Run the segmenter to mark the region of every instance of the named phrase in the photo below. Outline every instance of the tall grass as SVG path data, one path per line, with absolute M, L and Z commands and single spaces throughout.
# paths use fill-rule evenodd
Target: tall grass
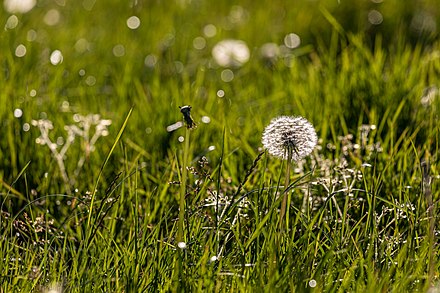
M 285 19 L 281 10 L 243 1 L 239 7 L 222 1 L 214 12 L 205 1 L 182 2 L 171 7 L 157 2 L 141 2 L 129 6 L 115 1 L 97 2 L 91 13 L 69 2 L 57 1 L 53 3 L 42 2 L 28 14 L 18 15 L 18 27 L 1 32 L 0 125 L 0 192 L 1 198 L 0 292 L 46 292 L 52 287 L 68 292 L 206 291 L 333 292 L 425 292 L 439 289 L 438 227 L 439 175 L 438 171 L 440 98 L 438 76 L 440 71 L 439 42 L 426 37 L 420 43 L 410 43 L 403 33 L 396 33 L 389 44 L 386 31 L 372 38 L 361 29 L 352 33 L 339 16 L 338 6 L 322 0 L 320 9 L 307 2 L 278 5 L 286 8 Z M 261 148 L 261 135 L 265 125 L 277 115 L 302 115 L 315 125 L 320 141 L 312 155 L 292 166 L 285 180 L 283 163 L 267 155 Z M 112 121 L 108 135 L 96 141 L 92 152 L 85 140 L 75 139 L 62 158 L 66 176 L 72 179 L 80 160 L 84 160 L 74 181 L 66 180 L 49 147 L 35 143 L 41 133 L 30 121 L 40 119 L 50 120 L 54 127 L 49 133 L 53 142 L 66 135 L 64 126 L 75 124 L 74 114 L 97 114 Z M 239 68 L 232 68 L 235 77 L 229 82 L 221 81 L 222 70 L 211 61 L 210 51 L 217 41 L 227 38 L 245 39 L 251 49 L 251 60 Z M 281 43 L 293 24 L 315 15 L 317 24 L 309 30 L 301 25 L 297 32 L 302 38 L 302 45 L 275 59 L 260 59 L 259 49 L 265 42 Z M 190 103 L 199 128 L 191 133 L 191 145 L 186 147 L 177 138 L 186 136 L 183 128 L 168 132 L 165 128 L 182 119 L 178 106 Z M 285 217 L 288 229 L 281 234 L 277 224 L 285 190 L 291 193 Z M 54 26 L 39 23 L 50 8 L 61 13 L 60 22 Z M 50 53 L 57 48 L 63 53 L 64 62 L 55 66 L 48 62 Z M 138 30 L 127 29 L 126 18 L 137 14 L 142 22 Z M 217 35 L 211 38 L 202 34 L 207 23 L 217 26 Z M 193 48 L 193 39 L 204 36 L 206 47 L 200 50 Z M 24 44 L 28 51 L 22 59 L 14 55 L 18 44 Z M 117 58 L 112 51 L 117 44 L 123 44 L 126 54 Z M 297 7 L 311 13 L 289 19 Z M 78 39 L 90 42 L 83 52 Z M 183 193 L 185 210 L 178 210 Z M 238 22 L 226 23 L 239 14 Z M 71 182 L 71 194 L 66 189 L 66 182 Z M 34 29 L 38 38 L 29 41 Z M 384 17 L 390 7 L 384 2 Z M 11 16 L 2 11 L 5 20 Z M 177 245 L 184 238 L 185 246 Z

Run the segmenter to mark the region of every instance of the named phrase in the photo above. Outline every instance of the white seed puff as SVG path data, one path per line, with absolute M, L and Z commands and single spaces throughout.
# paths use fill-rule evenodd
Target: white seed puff
M 281 117 L 274 118 L 266 128 L 263 133 L 262 140 L 263 145 L 271 155 L 287 160 L 290 156 L 293 161 L 297 161 L 309 155 L 313 150 L 317 143 L 317 137 L 316 132 L 312 124 L 306 119 L 299 116 L 295 117 L 289 116 L 279 116 Z

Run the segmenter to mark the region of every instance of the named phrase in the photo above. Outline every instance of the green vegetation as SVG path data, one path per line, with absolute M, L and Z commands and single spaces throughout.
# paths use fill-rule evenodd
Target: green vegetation
M 0 34 L 0 220 L 0 292 L 48 292 L 50 288 L 65 292 L 389 292 L 439 292 L 439 185 L 440 43 L 438 39 L 440 12 L 436 1 L 409 1 L 404 5 L 397 0 L 350 3 L 346 1 L 271 1 L 272 5 L 256 1 L 218 1 L 82 1 L 41 1 L 30 11 L 23 14 L 0 11 L 4 29 Z M 262 150 L 261 135 L 266 125 L 278 115 L 302 115 L 314 125 L 320 141 L 310 156 L 285 168 L 287 162 L 270 156 Z M 217 65 L 211 54 L 214 45 L 225 39 L 243 40 L 249 48 L 250 58 L 227 68 Z M 184 126 L 172 131 L 166 127 L 184 120 L 178 106 L 191 105 L 197 128 L 187 131 Z M 285 189 L 288 193 L 285 219 L 288 229 L 281 228 L 279 215 Z M 272 55 L 261 49 L 272 42 Z M 183 203 L 185 219 L 179 218 L 179 208 Z M 290 173 L 290 180 L 285 180 L 286 168 Z

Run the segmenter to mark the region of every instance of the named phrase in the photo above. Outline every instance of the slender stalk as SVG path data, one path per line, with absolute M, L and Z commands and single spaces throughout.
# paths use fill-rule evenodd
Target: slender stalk
M 190 129 L 186 127 L 185 134 L 185 142 L 183 155 L 182 170 L 182 174 L 180 187 L 181 187 L 180 193 L 179 210 L 178 229 L 177 242 L 185 242 L 184 231 L 185 204 L 186 190 L 187 173 L 188 157 L 189 151 Z
M 433 286 L 433 282 L 435 274 L 434 248 L 435 244 L 435 205 L 433 204 L 432 193 L 431 185 L 432 179 L 430 175 L 430 164 L 429 159 L 423 159 L 421 165 L 422 165 L 423 187 L 423 191 L 426 201 L 428 216 L 429 219 L 428 224 L 428 233 L 429 249 L 428 272 L 428 283 Z
M 281 206 L 279 226 L 280 230 L 283 230 L 283 226 L 284 218 L 286 214 L 288 199 L 288 188 L 290 181 L 291 157 L 292 158 L 291 152 L 289 150 L 288 160 L 287 158 L 286 167 L 285 182 L 284 187 L 283 198 Z M 284 227 L 287 231 L 288 227 L 288 214 L 286 217 L 285 227 Z

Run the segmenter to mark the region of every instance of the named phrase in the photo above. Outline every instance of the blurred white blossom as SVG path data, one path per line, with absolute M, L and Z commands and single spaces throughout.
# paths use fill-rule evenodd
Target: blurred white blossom
M 5 10 L 9 13 L 26 13 L 32 9 L 36 4 L 36 0 L 4 0 L 4 6 Z
M 240 67 L 249 60 L 250 56 L 250 52 L 248 47 L 244 41 L 238 40 L 227 39 L 220 42 L 215 45 L 212 51 L 212 55 L 217 64 L 223 67 Z

